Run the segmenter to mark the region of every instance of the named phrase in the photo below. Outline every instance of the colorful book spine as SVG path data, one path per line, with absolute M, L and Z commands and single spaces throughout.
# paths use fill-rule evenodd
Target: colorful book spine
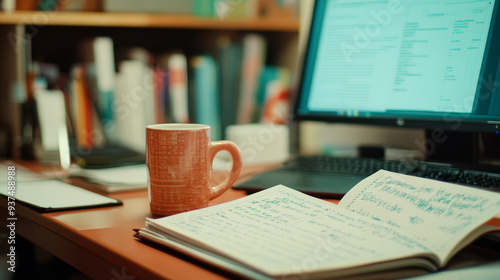
M 74 130 L 76 140 L 78 147 L 86 149 L 92 148 L 92 125 L 90 97 L 89 97 L 85 80 L 85 70 L 83 66 L 78 65 L 73 68 L 72 79 L 72 106 Z
M 180 53 L 176 53 L 169 56 L 168 60 L 169 82 L 169 96 L 171 101 L 172 121 L 178 123 L 189 123 L 188 105 L 187 72 L 187 61 L 185 55 Z
M 55 11 L 59 4 L 58 2 L 60 2 L 57 0 L 39 0 L 38 5 L 38 10 L 43 11 Z
M 145 149 L 145 127 L 155 122 L 155 97 L 153 81 L 153 70 L 140 60 L 125 60 L 120 63 L 118 78 L 119 84 L 116 101 L 118 114 L 115 123 L 117 139 L 120 144 L 137 152 L 144 153 Z
M 291 77 L 289 69 L 281 67 L 271 66 L 265 66 L 262 72 L 257 95 L 257 104 L 259 113 L 261 116 L 260 122 L 282 124 L 287 122 L 289 106 L 288 94 L 290 89 Z
M 192 57 L 191 64 L 193 71 L 194 98 L 195 110 L 195 122 L 210 125 L 211 127 L 211 140 L 220 140 L 221 136 L 221 132 L 219 99 L 220 97 L 218 85 L 218 74 L 217 65 L 213 57 L 206 55 Z
M 80 59 L 85 66 L 88 85 L 88 89 L 95 103 L 95 109 L 99 117 L 99 121 L 106 127 L 111 127 L 114 119 L 114 110 L 115 74 L 115 60 L 113 42 L 111 38 L 107 37 L 95 37 L 81 42 L 79 46 Z M 111 136 L 109 131 L 107 136 Z
M 253 122 L 258 118 L 256 103 L 256 94 L 259 84 L 262 68 L 265 62 L 266 48 L 266 41 L 261 35 L 255 34 L 247 34 L 243 40 L 243 55 L 241 79 L 238 116 L 237 123 L 240 124 L 245 124 Z
M 155 101 L 155 119 L 156 123 L 164 123 L 169 122 L 169 116 L 170 109 L 169 111 L 168 96 L 168 70 L 161 67 L 156 67 L 154 70 L 154 79 Z
M 233 42 L 232 43 L 228 37 L 221 37 L 218 42 L 218 57 L 220 73 L 219 77 L 220 99 L 220 107 L 223 109 L 220 111 L 221 119 L 221 138 L 226 139 L 225 129 L 230 125 L 236 124 L 239 97 L 238 93 L 239 93 L 242 59 L 242 48 L 241 44 Z
M 107 37 L 98 37 L 93 40 L 94 59 L 96 74 L 96 78 L 99 100 L 99 109 L 103 122 L 111 122 L 113 119 L 113 102 L 115 86 L 115 68 L 114 57 L 113 42 L 111 38 Z

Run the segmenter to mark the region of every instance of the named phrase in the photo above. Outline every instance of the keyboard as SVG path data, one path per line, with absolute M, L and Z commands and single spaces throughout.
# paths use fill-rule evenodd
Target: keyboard
M 345 158 L 325 156 L 301 156 L 296 156 L 285 162 L 284 167 L 260 173 L 234 186 L 233 189 L 244 190 L 250 193 L 281 184 L 318 197 L 329 198 L 340 198 L 361 180 L 381 169 L 415 176 L 460 184 L 493 191 L 500 192 L 500 172 L 496 170 L 484 171 L 452 165 L 419 161 L 374 159 L 370 158 Z
M 431 163 L 419 161 L 392 160 L 363 158 L 344 158 L 325 156 L 298 156 L 285 163 L 285 168 L 298 172 L 342 173 L 368 176 L 381 169 L 426 178 L 472 186 L 496 191 L 500 191 L 500 173 L 495 173 L 456 167 L 447 164 Z

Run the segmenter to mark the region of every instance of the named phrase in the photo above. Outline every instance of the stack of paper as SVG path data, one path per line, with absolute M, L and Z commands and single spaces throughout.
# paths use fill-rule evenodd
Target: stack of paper
M 71 169 L 70 174 L 75 177 L 81 177 L 90 182 L 95 183 L 92 186 L 97 188 L 102 191 L 109 193 L 119 192 L 143 189 L 146 189 L 147 185 L 147 173 L 145 164 L 140 164 L 136 165 L 132 165 L 120 167 L 96 169 L 84 169 L 77 167 Z
M 122 205 L 121 201 L 98 194 L 67 183 L 57 180 L 52 179 L 42 174 L 36 173 L 19 166 L 12 164 L 0 163 L 0 167 L 6 172 L 0 172 L 0 182 L 7 186 L 7 182 L 14 182 L 14 184 L 9 184 L 9 188 L 0 188 L 0 194 L 8 197 L 9 202 L 21 202 L 41 212 L 48 212 L 98 207 Z M 9 166 L 15 166 L 13 171 L 9 177 L 7 171 Z

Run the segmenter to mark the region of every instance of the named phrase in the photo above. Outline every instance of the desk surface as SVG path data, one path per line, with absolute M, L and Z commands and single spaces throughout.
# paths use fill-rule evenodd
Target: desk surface
M 196 260 L 188 258 L 173 251 L 166 249 L 153 247 L 142 243 L 133 237 L 133 229 L 144 227 L 146 216 L 151 218 L 147 190 L 108 194 L 106 195 L 123 201 L 123 206 L 109 207 L 49 213 L 41 214 L 19 203 L 16 206 L 16 215 L 18 219 L 16 225 L 16 234 L 20 235 L 76 268 L 94 279 L 112 279 L 118 277 L 133 276 L 137 279 L 226 279 L 232 277 L 223 271 L 219 271 Z M 236 199 L 245 196 L 244 192 L 231 189 L 211 202 L 212 205 Z M 0 219 L 7 221 L 7 199 L 0 195 Z M 42 169 L 35 164 L 25 164 L 21 164 L 37 171 Z M 242 174 L 251 174 L 259 169 L 246 169 Z M 19 188 L 23 182 L 18 182 Z
M 89 209 L 48 213 L 42 214 L 20 204 L 16 204 L 16 215 L 18 219 L 16 225 L 16 233 L 51 253 L 94 279 L 138 279 L 224 279 L 233 278 L 230 274 L 206 265 L 201 262 L 167 249 L 150 246 L 142 243 L 133 237 L 133 229 L 144 227 L 146 217 L 151 217 L 147 190 L 110 194 L 108 196 L 124 201 L 122 206 Z M 236 199 L 245 196 L 244 192 L 231 189 L 218 198 L 212 201 L 212 205 Z M 0 219 L 7 221 L 7 199 L 0 195 Z M 262 169 L 245 169 L 242 174 L 247 175 L 263 170 Z M 22 165 L 40 170 L 40 167 L 34 164 Z M 489 222 L 496 225 L 500 225 L 500 220 L 496 219 Z

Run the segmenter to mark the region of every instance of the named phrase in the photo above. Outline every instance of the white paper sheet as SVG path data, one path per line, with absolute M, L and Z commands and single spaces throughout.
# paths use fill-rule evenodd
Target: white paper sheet
M 87 207 L 114 204 L 121 204 L 118 200 L 101 195 L 57 180 L 46 180 L 42 181 L 22 181 L 16 182 L 14 194 L 7 191 L 7 186 L 0 188 L 0 193 L 6 196 L 12 196 L 18 201 L 22 201 L 37 207 L 48 210 L 51 209 L 59 209 Z

